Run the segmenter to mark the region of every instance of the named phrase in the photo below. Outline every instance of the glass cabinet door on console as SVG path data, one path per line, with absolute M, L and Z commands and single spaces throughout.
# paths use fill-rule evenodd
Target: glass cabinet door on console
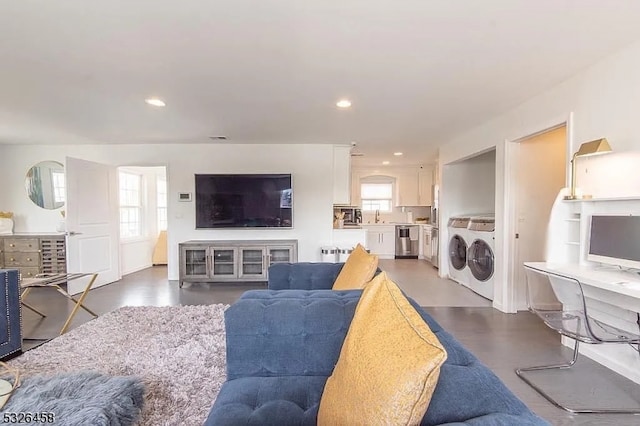
M 193 248 L 184 248 L 182 255 L 184 259 L 184 273 L 185 277 L 194 278 L 208 277 L 207 247 L 195 247 Z
M 238 248 L 224 247 L 210 249 L 211 255 L 211 277 L 221 281 L 224 280 L 235 280 L 238 276 L 238 272 L 236 268 L 236 261 L 238 252 Z
M 243 247 L 239 249 L 240 259 L 240 265 L 239 278 L 252 279 L 260 278 L 266 280 L 265 254 L 265 249 L 262 247 Z
M 292 261 L 292 247 L 288 246 L 289 247 L 269 247 L 268 252 L 269 266 L 278 263 L 287 263 Z
M 179 283 L 181 288 L 184 283 L 219 282 L 266 282 L 268 278 L 268 269 L 271 264 L 297 261 L 297 240 L 194 240 L 179 243 Z

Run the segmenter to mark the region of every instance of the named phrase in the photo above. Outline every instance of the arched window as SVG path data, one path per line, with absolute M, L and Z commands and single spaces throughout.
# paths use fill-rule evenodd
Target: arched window
M 381 212 L 391 212 L 393 207 L 393 202 L 394 183 L 395 179 L 387 176 L 369 176 L 361 180 L 360 192 L 362 205 L 362 211 L 367 212 L 372 212 L 377 210 Z

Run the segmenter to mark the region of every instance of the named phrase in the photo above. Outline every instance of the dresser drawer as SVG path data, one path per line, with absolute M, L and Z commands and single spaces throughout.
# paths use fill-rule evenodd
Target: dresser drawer
M 22 267 L 18 269 L 22 278 L 32 278 L 39 274 L 41 270 L 37 267 Z
M 12 267 L 34 267 L 38 268 L 40 264 L 40 257 L 39 253 L 35 252 L 8 252 L 4 254 L 5 259 L 5 267 L 9 268 Z
M 35 252 L 39 251 L 39 239 L 35 238 L 4 238 L 4 252 L 17 252 L 21 251 L 26 252 Z

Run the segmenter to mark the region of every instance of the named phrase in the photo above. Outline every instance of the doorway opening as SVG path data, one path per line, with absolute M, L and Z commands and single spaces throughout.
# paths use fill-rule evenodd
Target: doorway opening
M 566 186 L 567 150 L 569 143 L 569 135 L 567 121 L 559 125 L 508 143 L 509 162 L 511 166 L 507 175 L 509 181 L 507 217 L 509 221 L 508 245 L 507 250 L 509 262 L 508 270 L 510 287 L 509 291 L 511 311 L 526 310 L 526 279 L 522 263 L 530 261 L 545 261 L 547 252 L 547 234 L 551 209 L 559 192 Z
M 118 174 L 120 233 L 120 260 L 122 276 L 158 265 L 167 265 L 167 179 L 166 166 L 123 166 L 118 168 Z

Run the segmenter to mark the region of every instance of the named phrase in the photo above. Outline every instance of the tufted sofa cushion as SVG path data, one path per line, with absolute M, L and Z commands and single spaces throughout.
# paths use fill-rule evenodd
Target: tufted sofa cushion
M 227 331 L 227 379 L 234 379 L 239 377 L 258 376 L 266 377 L 300 375 L 328 376 L 332 372 L 342 344 L 355 310 L 361 291 L 311 291 L 293 290 L 285 291 L 256 290 L 247 292 L 225 312 L 225 320 Z
M 318 406 L 326 380 L 332 372 L 361 293 L 361 290 L 341 291 L 308 291 L 298 290 L 280 291 L 259 290 L 247 292 L 225 312 L 227 335 L 227 382 L 223 385 L 205 425 L 309 425 L 316 424 Z M 439 381 L 421 425 L 457 424 L 474 425 L 547 425 L 545 421 L 536 416 L 485 366 L 410 298 L 410 302 L 438 338 L 448 353 L 448 358 L 441 368 Z
M 284 426 L 288 425 L 315 426 L 319 403 L 327 377 L 321 376 L 285 376 L 283 377 L 251 377 L 235 379 L 224 383 L 215 404 L 217 409 L 211 411 L 205 424 L 219 426 L 235 426 L 239 425 L 258 426 Z
M 345 263 L 319 263 L 302 262 L 298 263 L 281 263 L 272 265 L 269 269 L 268 276 L 268 289 L 273 290 L 287 290 L 291 289 L 310 290 L 331 289 L 344 264 Z
M 331 290 L 345 263 L 309 262 L 300 262 L 298 263 L 278 263 L 269 267 L 267 288 L 270 290 Z M 382 271 L 378 267 L 374 275 L 378 274 Z

